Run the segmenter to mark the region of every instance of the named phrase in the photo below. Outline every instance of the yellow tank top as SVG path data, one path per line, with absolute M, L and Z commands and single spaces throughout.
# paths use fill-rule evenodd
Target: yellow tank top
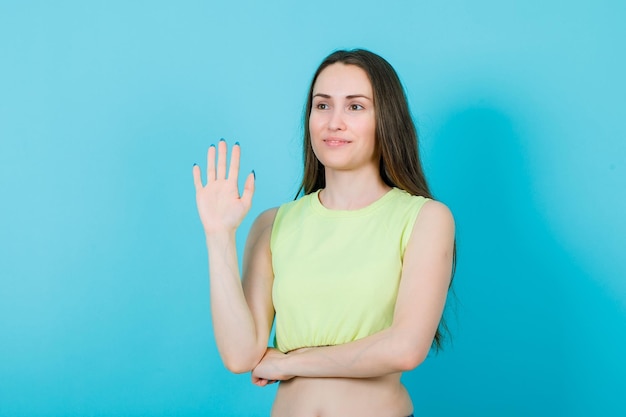
M 276 330 L 275 345 L 279 350 L 286 352 L 303 347 L 323 346 L 347 343 L 375 333 L 391 325 L 401 275 L 404 252 L 419 211 L 427 199 L 393 188 L 378 200 L 366 207 L 358 210 L 329 210 L 320 203 L 317 191 L 281 206 L 276 215 L 271 236 L 272 263 L 274 272 L 273 301 L 276 314 Z

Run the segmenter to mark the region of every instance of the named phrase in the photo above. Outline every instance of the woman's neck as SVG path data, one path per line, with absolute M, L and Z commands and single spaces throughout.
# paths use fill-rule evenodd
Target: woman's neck
M 338 210 L 356 210 L 367 206 L 376 201 L 389 191 L 392 188 L 385 184 L 377 171 L 362 172 L 348 171 L 341 171 L 326 169 L 326 187 L 319 193 L 319 198 L 322 205 L 329 209 Z

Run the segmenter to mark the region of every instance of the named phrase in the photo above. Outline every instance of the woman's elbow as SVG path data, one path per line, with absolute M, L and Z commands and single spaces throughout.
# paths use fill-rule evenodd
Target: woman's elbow
M 227 370 L 231 372 L 236 374 L 240 374 L 244 373 L 251 372 L 260 360 L 260 358 L 244 355 L 222 355 L 222 361 Z
M 429 351 L 429 347 L 425 348 L 421 346 L 407 345 L 399 355 L 396 355 L 396 365 L 399 371 L 404 372 L 410 371 L 416 368 L 425 360 L 427 356 Z
M 224 360 L 223 362 L 227 370 L 231 372 L 236 374 L 240 374 L 249 372 L 253 369 L 252 368 L 249 364 L 241 362 L 242 361 L 235 361 L 229 360 L 231 361 Z

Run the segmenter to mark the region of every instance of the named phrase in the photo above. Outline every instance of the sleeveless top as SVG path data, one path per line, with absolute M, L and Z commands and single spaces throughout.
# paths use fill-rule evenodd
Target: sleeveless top
M 320 203 L 318 191 L 281 206 L 276 214 L 270 241 L 274 279 L 272 294 L 276 317 L 275 346 L 284 353 L 299 348 L 342 344 L 362 338 L 391 326 L 401 275 L 404 252 L 420 209 L 428 199 L 410 194 L 397 188 L 393 188 L 382 197 L 362 210 L 329 210 Z

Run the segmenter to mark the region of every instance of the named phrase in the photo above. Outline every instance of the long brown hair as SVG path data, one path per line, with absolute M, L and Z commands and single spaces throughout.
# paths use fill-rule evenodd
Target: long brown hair
M 303 178 L 296 197 L 302 194 L 309 194 L 325 187 L 325 174 L 324 167 L 313 152 L 309 127 L 309 118 L 311 113 L 314 85 L 320 73 L 327 67 L 336 63 L 356 66 L 365 71 L 372 86 L 376 123 L 375 139 L 377 152 L 380 156 L 379 171 L 381 178 L 388 186 L 399 188 L 413 195 L 433 198 L 424 174 L 419 156 L 418 139 L 417 132 L 409 108 L 404 89 L 394 68 L 383 58 L 369 51 L 361 49 L 339 50 L 326 57 L 316 70 L 309 88 L 304 117 L 304 169 Z M 443 316 L 432 343 L 437 350 L 442 347 L 443 333 L 450 333 Z M 456 248 L 453 257 L 453 273 L 456 261 Z

